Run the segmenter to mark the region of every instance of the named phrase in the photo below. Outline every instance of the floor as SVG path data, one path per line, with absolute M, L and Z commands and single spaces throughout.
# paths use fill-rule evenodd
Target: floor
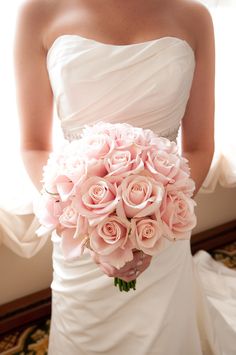
M 48 346 L 48 338 L 50 326 L 50 319 L 43 319 L 38 322 L 30 326 L 20 329 L 16 329 L 10 333 L 3 336 L 0 340 L 0 354 L 3 355 L 46 355 Z M 213 250 L 211 253 L 215 260 L 219 261 L 223 263 L 230 268 L 236 268 L 236 241 L 220 249 Z

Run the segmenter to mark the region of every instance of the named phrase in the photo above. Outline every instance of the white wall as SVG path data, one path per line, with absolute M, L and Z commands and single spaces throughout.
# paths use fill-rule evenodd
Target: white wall
M 214 193 L 206 194 L 198 194 L 195 199 L 197 203 L 196 211 L 198 223 L 196 228 L 194 229 L 193 234 L 203 231 L 236 219 L 236 188 L 223 188 L 218 185 Z
M 24 296 L 41 290 L 49 287 L 52 279 L 52 266 L 51 257 L 52 249 L 51 242 L 49 239 L 48 241 L 38 254 L 30 259 L 26 259 L 18 256 L 4 246 L 0 245 L 0 305 Z
M 44 247 L 36 256 L 30 259 L 25 259 L 17 256 L 3 246 L 0 246 L 0 304 L 2 304 L 37 291 L 44 289 L 50 286 L 52 275 L 52 270 L 51 255 L 52 249 L 50 239 Z M 196 233 L 216 226 L 227 222 L 236 219 L 236 189 L 225 189 L 221 187 L 217 187 L 215 193 L 204 195 L 202 194 L 196 197 L 196 200 L 198 205 L 196 209 L 198 224 L 194 231 Z

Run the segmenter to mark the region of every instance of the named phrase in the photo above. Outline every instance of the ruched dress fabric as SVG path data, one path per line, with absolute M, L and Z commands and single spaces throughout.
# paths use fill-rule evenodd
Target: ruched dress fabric
M 86 251 L 80 259 L 65 260 L 62 253 L 59 236 L 52 232 L 53 250 L 52 314 L 49 347 L 49 355 L 93 355 L 97 354 L 110 355 L 232 355 L 236 354 L 235 336 L 236 326 L 236 317 L 230 319 L 230 310 L 235 306 L 236 290 L 234 285 L 236 273 L 224 267 L 223 279 L 228 288 L 222 291 L 221 296 L 228 297 L 229 307 L 224 315 L 223 297 L 217 303 L 218 285 L 222 287 L 222 279 L 217 284 L 218 264 L 212 260 L 207 261 L 208 254 L 203 251 L 197 254 L 195 263 L 191 253 L 189 239 L 168 244 L 164 250 L 154 257 L 148 269 L 137 278 L 137 291 L 123 292 L 113 286 L 113 279 L 102 273 Z M 155 132 L 172 140 L 176 139 L 189 97 L 195 68 L 195 57 L 193 49 L 184 39 L 173 37 L 164 37 L 140 43 L 127 45 L 111 45 L 77 35 L 66 35 L 58 36 L 49 50 L 47 57 L 47 66 L 58 115 L 65 138 L 71 140 L 79 138 L 83 125 L 101 121 L 113 123 L 129 123 L 135 126 L 151 129 Z M 214 287 L 211 301 L 206 293 L 208 281 L 205 277 L 204 268 L 209 271 L 209 277 Z

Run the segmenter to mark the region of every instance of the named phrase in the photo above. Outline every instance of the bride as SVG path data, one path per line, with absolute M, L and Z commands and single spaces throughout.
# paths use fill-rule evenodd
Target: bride
M 189 0 L 131 0 L 127 1 L 65 0 L 26 0 L 20 9 L 15 38 L 15 71 L 21 132 L 21 152 L 26 169 L 37 189 L 41 190 L 42 170 L 52 149 L 52 122 L 54 101 L 65 139 L 72 140 L 78 137 L 84 124 L 91 124 L 101 119 L 108 122 L 125 122 L 144 128 L 149 128 L 162 136 L 175 140 L 181 126 L 181 153 L 188 159 L 197 193 L 208 172 L 214 151 L 214 32 L 211 18 L 206 8 L 198 2 Z M 218 311 L 211 308 L 192 257 L 188 239 L 176 243 L 154 257 L 135 252 L 134 259 L 119 270 L 101 261 L 98 257 L 87 252 L 79 260 L 67 261 L 63 259 L 59 238 L 54 232 L 52 236 L 53 247 L 52 315 L 49 348 L 49 354 L 56 355 L 67 353 L 71 355 L 95 354 L 186 355 L 232 355 L 236 353 L 236 347 L 233 343 L 235 329 L 231 328 Z M 126 281 L 133 281 L 134 275 L 138 279 L 137 290 L 125 295 L 112 286 L 111 278 L 118 277 Z

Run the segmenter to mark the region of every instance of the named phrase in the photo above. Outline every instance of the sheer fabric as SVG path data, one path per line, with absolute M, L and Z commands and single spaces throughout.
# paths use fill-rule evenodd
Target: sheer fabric
M 234 44 L 235 40 L 236 28 L 235 18 L 236 14 L 236 3 L 232 0 L 220 0 L 212 1 L 208 0 L 206 4 L 211 5 L 210 9 L 212 14 L 215 32 L 216 52 L 216 92 L 215 100 L 216 104 L 215 123 L 215 152 L 211 167 L 202 187 L 200 192 L 213 192 L 218 182 L 224 187 L 236 187 L 236 143 L 235 139 L 236 121 L 235 92 L 234 88 L 236 75 L 236 47 Z

